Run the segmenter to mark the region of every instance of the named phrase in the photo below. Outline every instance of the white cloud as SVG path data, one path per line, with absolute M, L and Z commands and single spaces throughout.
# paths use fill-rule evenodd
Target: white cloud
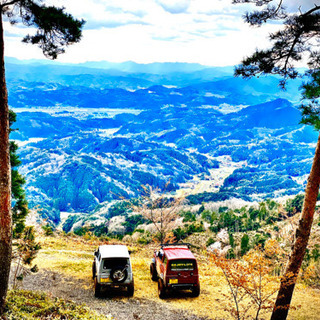
M 78 18 L 84 18 L 87 22 L 84 28 L 82 41 L 67 48 L 67 52 L 59 58 L 60 61 L 71 62 L 77 62 L 107 60 L 120 62 L 131 60 L 143 63 L 158 61 L 170 61 L 197 62 L 210 65 L 231 65 L 239 63 L 243 57 L 253 52 L 256 47 L 266 47 L 268 43 L 268 34 L 280 26 L 274 25 L 267 25 L 260 28 L 251 28 L 243 22 L 242 16 L 246 10 L 250 10 L 253 5 L 232 5 L 230 0 L 80 0 L 50 0 L 54 5 L 66 7 L 66 11 Z M 13 27 L 6 24 L 6 55 L 17 57 L 21 59 L 42 57 L 40 50 L 30 45 L 21 44 L 20 40 L 26 32 L 26 28 Z M 284 0 L 290 3 L 299 2 L 298 0 Z M 309 1 L 303 0 L 304 5 Z
M 165 10 L 170 13 L 174 14 L 185 13 L 188 9 L 190 5 L 191 0 L 156 0 L 157 3 Z

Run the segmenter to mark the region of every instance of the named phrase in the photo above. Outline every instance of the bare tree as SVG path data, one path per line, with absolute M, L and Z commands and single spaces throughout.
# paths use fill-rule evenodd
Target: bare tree
M 175 198 L 166 196 L 164 192 L 162 192 L 158 189 L 154 189 L 150 185 L 142 186 L 143 190 L 143 194 L 140 200 L 140 205 L 134 206 L 134 210 L 140 213 L 142 216 L 153 224 L 159 236 L 160 243 L 169 242 L 169 234 L 174 226 L 179 213 L 181 210 L 184 203 L 185 198 Z
M 273 260 L 266 256 L 272 254 L 272 258 L 279 255 L 280 249 L 276 241 L 269 241 L 266 246 L 266 251 L 259 247 L 250 250 L 241 260 L 233 259 L 228 259 L 214 254 L 212 257 L 214 264 L 221 269 L 229 289 L 229 294 L 222 293 L 225 298 L 224 310 L 228 312 L 235 320 L 253 319 L 258 320 L 261 315 L 271 311 L 273 307 L 273 297 L 277 290 L 279 281 L 277 276 L 272 275 L 276 266 Z

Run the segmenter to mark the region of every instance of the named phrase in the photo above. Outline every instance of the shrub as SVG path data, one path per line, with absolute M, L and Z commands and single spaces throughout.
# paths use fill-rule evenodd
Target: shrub
M 45 225 L 43 225 L 42 228 L 43 229 L 46 236 L 50 236 L 53 235 L 53 231 L 54 231 L 53 227 L 49 224 Z
M 80 227 L 74 230 L 74 234 L 78 235 L 79 236 L 83 236 L 89 231 L 87 227 Z
M 206 243 L 206 245 L 207 247 L 214 243 L 216 241 L 212 238 L 209 238 Z
M 147 220 L 140 214 L 135 214 L 133 215 L 128 215 L 126 216 L 126 220 L 122 225 L 126 227 L 126 233 L 132 234 L 132 233 L 138 225 L 145 223 Z
M 151 235 L 150 232 L 145 232 L 143 233 L 142 233 L 140 237 L 139 237 L 137 241 L 139 244 L 143 244 L 143 245 L 151 243 L 152 241 L 153 240 Z
M 26 226 L 21 237 L 17 242 L 17 247 L 13 251 L 13 261 L 16 265 L 13 282 L 13 288 L 17 287 L 16 286 L 16 280 L 22 281 L 25 275 L 31 272 L 37 272 L 38 270 L 37 265 L 32 266 L 32 262 L 36 257 L 38 252 L 41 248 L 40 244 L 35 241 L 35 232 L 33 226 Z
M 241 255 L 242 255 L 246 254 L 249 250 L 250 249 L 249 244 L 249 240 L 250 240 L 248 235 L 246 234 L 244 234 L 241 239 Z
M 224 305 L 224 310 L 228 312 L 233 319 L 262 319 L 266 313 L 271 311 L 273 307 L 273 296 L 278 290 L 279 282 L 279 278 L 271 275 L 273 267 L 273 261 L 266 258 L 260 249 L 256 248 L 245 255 L 242 260 L 232 259 L 226 259 L 213 255 L 212 258 L 216 266 L 220 268 L 225 278 L 229 288 L 229 293 L 222 293 L 223 297 L 222 302 Z M 230 249 L 229 253 L 230 256 L 234 254 Z M 249 316 L 249 309 L 254 317 Z
M 76 215 L 69 215 L 65 222 L 64 221 L 63 227 L 63 231 L 67 233 L 71 230 L 75 222 L 77 222 L 78 218 L 78 216 Z
M 95 236 L 100 237 L 105 236 L 108 232 L 108 228 L 106 224 L 104 224 L 97 226 L 93 227 L 91 231 L 93 232 Z
M 182 211 L 180 214 L 182 218 L 183 216 L 183 222 L 192 222 L 196 221 L 196 215 L 190 211 Z
M 100 316 L 95 312 L 83 305 L 78 305 L 71 301 L 67 301 L 59 298 L 51 299 L 44 293 L 21 290 L 13 290 L 9 291 L 7 301 L 5 313 L 5 317 L 9 319 L 76 319 L 99 320 L 106 319 L 110 320 L 113 319 L 110 315 L 106 316 Z
M 234 238 L 232 233 L 229 233 L 229 243 L 232 248 L 236 247 L 235 246 L 235 243 Z
M 301 212 L 303 204 L 304 198 L 304 194 L 300 194 L 291 199 L 287 200 L 285 208 L 288 214 L 288 216 L 291 216 L 298 212 Z
M 204 226 L 202 221 L 200 222 L 197 221 L 190 224 L 185 224 L 183 228 L 179 227 L 178 228 L 173 230 L 173 235 L 176 239 L 177 241 L 185 239 L 188 236 L 194 233 L 199 232 L 204 232 L 205 230 Z
M 230 249 L 229 249 L 226 255 L 226 258 L 229 259 L 235 259 L 236 257 L 236 255 L 233 248 L 232 248 Z
M 320 262 L 318 261 L 312 261 L 306 268 L 303 273 L 303 275 L 302 277 L 305 283 L 310 286 L 318 288 L 320 288 Z

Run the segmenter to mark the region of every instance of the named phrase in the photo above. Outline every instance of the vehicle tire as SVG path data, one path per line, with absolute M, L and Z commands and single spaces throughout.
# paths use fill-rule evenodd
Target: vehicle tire
M 156 264 L 152 263 L 150 265 L 150 272 L 152 281 L 157 281 L 158 279 L 158 277 L 155 265 Z
M 161 278 L 160 280 L 159 278 L 158 283 L 158 294 L 160 299 L 162 299 L 166 298 L 167 294 L 166 293 L 166 289 Z
M 198 297 L 200 294 L 200 284 L 197 285 L 199 286 L 194 287 L 192 290 L 192 297 Z
M 124 282 L 127 279 L 128 273 L 127 269 L 125 269 L 122 267 L 117 267 L 113 269 L 112 269 L 110 274 L 110 278 L 111 278 L 113 282 L 120 283 Z
M 132 283 L 127 287 L 127 293 L 129 297 L 132 297 L 134 294 L 134 282 L 132 279 Z
M 95 297 L 100 297 L 101 295 L 101 286 L 97 281 L 97 277 L 95 277 L 94 280 L 94 293 Z
M 92 265 L 92 278 L 94 281 L 96 274 L 96 265 L 95 260 Z

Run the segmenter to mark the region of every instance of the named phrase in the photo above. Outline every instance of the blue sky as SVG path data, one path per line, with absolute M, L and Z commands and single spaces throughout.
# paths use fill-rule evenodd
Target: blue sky
M 97 61 L 104 60 L 113 62 L 134 61 L 139 63 L 162 62 L 192 62 L 215 66 L 235 65 L 240 62 L 242 58 L 253 52 L 257 47 L 262 48 L 268 46 L 267 38 L 269 33 L 279 28 L 279 25 L 269 24 L 259 28 L 252 28 L 244 23 L 242 16 L 245 12 L 253 8 L 248 5 L 231 5 L 232 0 L 50 0 L 45 2 L 64 7 L 77 18 L 84 18 L 86 22 L 81 43 L 68 47 L 66 54 L 60 56 L 58 61 L 76 63 L 88 61 Z M 6 45 L 5 49 L 6 56 L 15 57 L 19 59 L 43 59 L 40 49 L 33 46 L 21 43 L 21 38 L 30 30 L 18 25 L 10 26 L 7 22 L 5 26 Z M 283 0 L 290 10 L 294 10 L 301 4 L 303 9 L 311 6 L 319 0 Z

